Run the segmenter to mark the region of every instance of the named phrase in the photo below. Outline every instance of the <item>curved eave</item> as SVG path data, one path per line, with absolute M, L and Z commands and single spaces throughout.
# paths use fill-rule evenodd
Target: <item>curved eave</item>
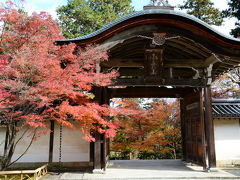
M 165 24 L 165 26 L 176 26 L 187 31 L 191 31 L 195 34 L 200 36 L 199 39 L 203 38 L 208 39 L 216 43 L 220 43 L 223 47 L 230 47 L 235 49 L 240 50 L 240 40 L 229 36 L 224 35 L 224 34 L 219 32 L 212 27 L 206 23 L 198 19 L 193 16 L 187 14 L 172 10 L 157 9 L 148 10 L 140 11 L 127 15 L 117 20 L 90 34 L 80 37 L 72 39 L 60 40 L 57 41 L 58 44 L 72 43 L 76 43 L 80 45 L 92 44 L 94 43 L 99 44 L 103 42 L 107 39 L 113 36 L 117 33 L 121 32 L 127 29 L 140 25 L 157 23 L 158 24 Z

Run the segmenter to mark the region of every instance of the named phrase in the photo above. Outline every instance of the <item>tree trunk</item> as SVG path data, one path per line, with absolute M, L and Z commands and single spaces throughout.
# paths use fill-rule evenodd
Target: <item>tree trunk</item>
M 177 153 L 176 155 L 177 146 L 175 142 L 173 146 L 174 147 L 173 152 L 175 161 L 177 158 Z
M 20 140 L 22 139 L 29 129 L 26 129 L 17 140 L 17 132 L 18 132 L 17 128 L 17 124 L 16 123 L 12 123 L 7 125 L 7 130 L 8 132 L 6 137 L 7 141 L 6 141 L 4 150 L 4 154 L 1 160 L 0 161 L 0 170 L 5 170 L 20 159 L 28 150 L 32 144 L 35 137 L 37 128 L 35 129 L 31 140 L 29 144 L 26 148 L 25 150 L 15 161 L 11 162 L 12 157 L 14 153 L 16 147 Z
M 16 125 L 15 123 L 13 124 L 8 124 L 7 127 L 6 140 L 7 140 L 5 144 L 4 153 L 0 163 L 1 164 L 0 166 L 1 170 L 4 170 L 9 167 L 9 165 L 11 161 L 11 159 L 13 155 L 15 147 L 15 143 L 14 143 L 16 139 L 17 130 L 16 129 Z

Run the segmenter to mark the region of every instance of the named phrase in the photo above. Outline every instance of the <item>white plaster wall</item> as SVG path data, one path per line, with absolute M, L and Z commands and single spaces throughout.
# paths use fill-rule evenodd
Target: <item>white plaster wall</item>
M 5 138 L 6 132 L 6 128 L 4 127 L 0 127 L 0 156 L 2 156 L 4 152 Z
M 18 163 L 23 162 L 48 162 L 49 154 L 49 139 L 50 133 L 46 133 L 44 134 L 39 134 L 33 142 L 26 154 L 17 161 Z M 26 149 L 30 142 L 32 138 L 32 134 L 33 135 L 31 131 L 28 131 L 22 140 L 21 139 L 16 147 L 15 152 L 12 158 L 12 161 L 16 160 Z M 20 137 L 23 132 L 23 130 L 18 133 L 18 137 Z
M 235 161 L 240 160 L 240 124 L 239 119 L 214 119 L 215 140 L 216 154 L 216 159 L 219 161 L 225 160 L 230 161 Z
M 62 136 L 62 157 L 61 161 L 64 162 L 89 162 L 90 160 L 90 147 L 89 149 L 90 144 L 81 138 L 83 137 L 82 133 L 78 129 L 74 130 L 70 130 L 67 128 L 63 127 Z M 53 158 L 53 162 L 58 162 L 59 160 L 59 143 L 60 143 L 59 139 L 60 129 L 58 124 L 56 123 L 55 122 L 54 141 Z

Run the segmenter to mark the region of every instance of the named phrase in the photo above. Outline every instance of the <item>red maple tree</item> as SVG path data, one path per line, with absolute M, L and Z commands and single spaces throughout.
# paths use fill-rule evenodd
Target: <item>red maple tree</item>
M 86 140 L 91 141 L 95 140 L 90 131 L 97 131 L 100 133 L 104 133 L 109 137 L 114 135 L 115 126 L 107 117 L 112 113 L 109 106 L 101 106 L 94 102 L 91 92 L 93 86 L 105 86 L 110 83 L 112 79 L 116 77 L 117 72 L 103 73 L 97 72 L 96 67 L 100 62 L 108 59 L 107 53 L 92 46 L 81 49 L 77 48 L 75 44 L 71 44 L 59 46 L 54 42 L 63 38 L 57 24 L 46 12 L 36 13 L 29 15 L 21 10 L 11 1 L 8 1 L 0 6 L 0 12 L 1 27 L 0 42 L 0 117 L 6 126 L 8 133 L 7 147 L 1 160 L 1 169 L 4 169 L 11 165 L 11 158 L 17 144 L 22 137 L 16 139 L 18 132 L 27 129 L 31 131 L 34 139 L 37 133 L 48 131 L 48 125 L 50 120 L 56 120 L 60 125 L 72 128 L 77 128 L 81 130 Z
M 179 113 L 179 105 L 178 101 L 168 102 L 163 99 L 156 99 L 152 102 L 144 107 L 143 104 L 136 99 L 124 99 L 120 102 L 116 102 L 123 107 L 135 111 L 132 114 L 126 115 L 117 116 L 116 122 L 120 128 L 118 128 L 117 133 L 112 142 L 111 147 L 115 154 L 120 154 L 121 158 L 125 158 L 136 159 L 140 158 L 143 159 L 154 159 L 169 158 L 176 159 L 181 147 L 181 137 Z

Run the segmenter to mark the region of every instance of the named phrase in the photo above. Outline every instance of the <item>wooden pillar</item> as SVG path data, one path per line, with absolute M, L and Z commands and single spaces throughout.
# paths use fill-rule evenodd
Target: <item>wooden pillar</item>
M 183 155 L 182 160 L 185 161 L 186 161 L 186 145 L 185 130 L 185 125 L 184 110 L 184 99 L 181 99 L 180 102 L 180 114 L 181 124 L 181 128 L 182 144 L 182 157 Z
M 105 172 L 107 164 L 108 156 L 109 155 L 107 151 L 108 146 L 108 142 L 109 142 L 106 137 L 104 133 L 102 136 L 102 168 Z M 105 104 L 109 105 L 110 103 L 110 97 L 108 92 L 108 88 L 106 87 L 104 87 L 103 90 L 103 96 L 102 103 Z
M 107 155 L 107 145 L 105 135 L 97 132 L 95 132 L 95 140 L 94 144 L 90 144 L 91 149 L 92 147 L 93 152 L 90 151 L 90 160 L 93 159 L 93 172 L 96 173 L 103 173 L 104 170 L 105 172 L 106 167 L 106 163 L 107 163 L 106 159 Z M 109 104 L 109 99 L 108 92 L 106 87 L 96 87 L 95 90 L 95 98 L 96 100 L 100 105 L 105 104 Z
M 202 89 L 200 95 L 200 99 L 199 104 L 200 102 L 199 108 L 201 116 L 201 122 L 200 127 L 201 125 L 201 132 L 202 146 L 203 152 L 202 150 L 203 155 L 202 156 L 203 162 L 202 166 L 204 171 L 208 171 L 207 154 L 206 136 L 206 132 L 205 119 L 205 111 L 204 96 L 205 92 L 204 94 L 204 89 Z
M 53 151 L 54 137 L 54 122 L 52 119 L 50 122 L 50 128 L 51 132 L 50 133 L 49 148 L 49 163 L 52 163 L 53 159 Z
M 101 168 L 102 170 L 101 165 L 101 136 L 97 131 L 95 134 L 94 150 L 94 167 L 93 171 L 94 173 L 98 173 L 100 172 L 101 174 Z
M 205 116 L 204 115 L 205 122 L 205 132 L 207 147 L 207 148 L 208 168 L 211 169 L 216 168 L 216 161 L 215 146 L 214 129 L 213 119 L 212 114 L 212 106 L 211 91 L 210 86 L 208 86 L 204 88 L 204 98 Z
M 89 159 L 90 157 L 90 165 L 93 166 L 94 164 L 94 142 L 90 142 L 90 152 L 89 157 L 90 155 Z
M 94 141 L 93 146 L 93 173 L 100 173 L 102 172 L 101 163 L 101 136 L 98 132 L 94 132 L 95 143 Z M 94 90 L 95 97 L 95 101 L 100 104 L 102 104 L 102 87 L 95 87 Z

